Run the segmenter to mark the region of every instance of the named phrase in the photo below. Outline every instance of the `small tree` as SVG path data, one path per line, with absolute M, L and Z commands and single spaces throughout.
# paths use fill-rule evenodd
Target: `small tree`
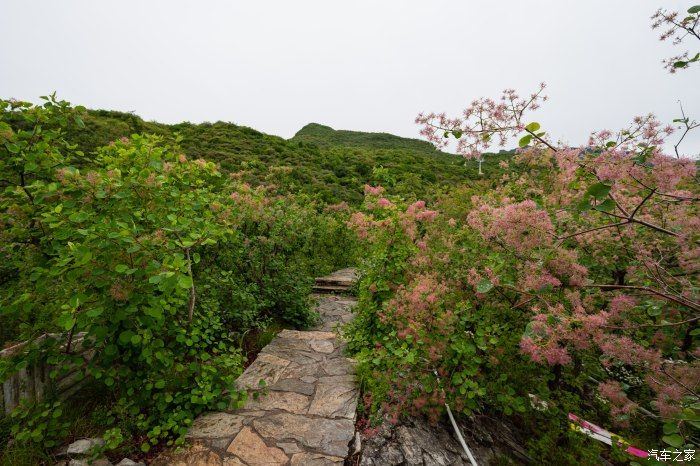
M 489 98 L 483 98 L 473 101 L 462 113 L 461 117 L 449 118 L 445 113 L 420 113 L 416 119 L 416 123 L 422 125 L 421 134 L 438 147 L 444 148 L 448 144 L 450 135 L 454 136 L 457 140 L 456 152 L 468 159 L 475 159 L 478 163 L 478 175 L 483 175 L 482 167 L 484 152 L 495 143 L 503 147 L 507 141 L 509 135 L 525 130 L 526 126 L 523 117 L 527 111 L 539 108 L 540 103 L 548 99 L 542 95 L 546 85 L 542 83 L 539 90 L 526 98 L 522 98 L 512 89 L 505 90 L 498 102 Z M 538 131 L 532 128 L 527 132 Z
M 2 297 L 3 312 L 30 322 L 32 314 L 45 321 L 39 328 L 61 330 L 64 338 L 4 364 L 3 372 L 10 373 L 22 368 L 35 357 L 41 357 L 57 368 L 51 374 L 55 379 L 76 366 L 81 377 L 91 377 L 115 393 L 114 415 L 133 417 L 137 427 L 148 434 L 141 447 L 145 451 L 164 439 L 180 442 L 195 416 L 206 409 L 224 408 L 240 397 L 238 392 L 230 390 L 242 367 L 242 356 L 229 339 L 220 318 L 211 306 L 199 306 L 193 270 L 203 248 L 235 237 L 236 214 L 246 207 L 217 189 L 221 178 L 213 162 L 187 159 L 176 146 L 164 144 L 157 136 L 132 136 L 100 149 L 87 168 L 80 169 L 72 162 L 81 155 L 62 139 L 63 131 L 70 119 L 80 123 L 79 111 L 51 96 L 41 108 L 24 102 L 0 101 L 2 141 L 0 175 L 6 188 L 0 195 L 1 246 L 10 265 L 10 278 Z M 21 441 L 53 441 L 64 433 L 43 422 L 38 422 L 23 409 L 15 411 L 14 437 Z M 83 345 L 94 350 L 94 356 L 87 362 L 72 352 L 72 338 L 77 332 L 85 332 Z M 50 405 L 49 411 L 60 419 L 59 403 Z M 25 338 L 37 336 L 32 327 L 26 327 Z

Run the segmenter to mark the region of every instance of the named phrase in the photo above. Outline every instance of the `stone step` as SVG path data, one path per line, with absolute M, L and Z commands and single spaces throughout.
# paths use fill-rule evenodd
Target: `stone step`
M 316 283 L 320 285 L 326 284 L 329 285 L 337 285 L 352 286 L 357 280 L 357 271 L 353 268 L 345 268 L 347 269 L 342 269 L 335 272 L 326 276 L 316 278 Z
M 317 293 L 324 294 L 341 294 L 346 293 L 350 291 L 351 287 L 345 286 L 321 285 L 317 285 L 313 287 L 313 291 Z
M 324 277 L 315 279 L 315 284 L 319 286 L 339 286 L 352 287 L 355 282 L 354 280 L 344 279 L 335 279 Z

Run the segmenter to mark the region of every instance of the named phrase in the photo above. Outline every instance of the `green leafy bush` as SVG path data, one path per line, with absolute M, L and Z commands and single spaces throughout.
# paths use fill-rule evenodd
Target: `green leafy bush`
M 319 214 L 320 209 L 308 199 L 275 196 L 223 176 L 213 162 L 187 157 L 175 140 L 156 135 L 131 135 L 96 149 L 89 159 L 66 140 L 66 129 L 83 123 L 84 108 L 74 108 L 50 95 L 41 108 L 24 102 L 2 101 L 0 177 L 4 184 L 0 199 L 1 246 L 6 258 L 2 271 L 3 340 L 29 339 L 28 351 L 2 363 L 2 378 L 42 358 L 54 367 L 50 377 L 59 378 L 70 369 L 111 391 L 114 397 L 107 416 L 110 445 L 135 436 L 143 439 L 140 446 L 143 452 L 160 443 L 181 443 L 192 420 L 205 410 L 223 409 L 241 402 L 245 395 L 234 389 L 234 381 L 244 368 L 240 340 L 250 329 L 264 329 L 270 321 L 301 328 L 315 322 L 309 296 L 313 276 L 327 272 L 339 262 L 352 260 L 353 238 L 343 230 L 343 213 Z M 37 444 L 46 449 L 64 440 L 66 429 L 62 404 L 51 399 L 44 404 L 23 406 L 14 411 L 11 433 L 16 442 Z M 87 362 L 73 352 L 73 336 L 85 332 L 81 346 L 94 354 Z M 31 340 L 49 330 L 62 336 L 34 344 Z M 129 432 L 120 431 L 119 419 L 133 419 Z

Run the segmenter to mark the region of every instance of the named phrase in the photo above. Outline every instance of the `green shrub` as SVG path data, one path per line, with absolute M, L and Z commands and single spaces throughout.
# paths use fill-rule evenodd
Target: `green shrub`
M 192 420 L 203 411 L 226 408 L 241 402 L 246 396 L 234 389 L 234 379 L 243 371 L 242 336 L 252 329 L 263 330 L 271 322 L 302 328 L 316 320 L 308 299 L 314 275 L 327 272 L 338 261 L 352 260 L 351 236 L 344 234 L 342 218 L 323 213 L 309 198 L 279 197 L 222 176 L 213 162 L 188 158 L 177 144 L 156 135 L 133 135 L 97 149 L 88 160 L 65 140 L 65 128 L 82 124 L 83 109 L 74 109 L 50 95 L 42 107 L 20 102 L 2 101 L 0 177 L 7 185 L 0 194 L 1 249 L 7 258 L 3 266 L 2 324 L 4 339 L 30 339 L 29 352 L 2 362 L 0 379 L 42 358 L 56 368 L 50 376 L 57 379 L 72 367 L 113 394 L 105 426 L 111 447 L 128 438 L 141 438 L 140 447 L 145 452 L 159 443 L 180 444 Z M 23 406 L 14 411 L 10 435 L 16 442 L 47 450 L 67 436 L 64 405 L 50 397 L 44 404 Z M 85 332 L 83 345 L 95 353 L 88 363 L 70 352 L 73 334 Z M 62 333 L 61 339 L 33 346 L 31 339 L 46 331 Z M 118 420 L 126 418 L 133 420 L 126 433 Z

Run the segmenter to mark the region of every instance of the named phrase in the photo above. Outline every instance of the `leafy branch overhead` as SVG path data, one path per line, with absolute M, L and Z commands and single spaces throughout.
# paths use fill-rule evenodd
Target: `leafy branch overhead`
M 674 45 L 680 45 L 686 39 L 693 39 L 700 40 L 700 5 L 696 5 L 689 8 L 685 14 L 675 11 L 671 11 L 661 8 L 651 17 L 653 29 L 663 29 L 660 35 L 660 41 L 671 40 Z M 682 69 L 687 69 L 693 64 L 700 61 L 700 51 L 686 51 L 681 54 L 664 60 L 663 62 L 666 68 L 672 73 Z

